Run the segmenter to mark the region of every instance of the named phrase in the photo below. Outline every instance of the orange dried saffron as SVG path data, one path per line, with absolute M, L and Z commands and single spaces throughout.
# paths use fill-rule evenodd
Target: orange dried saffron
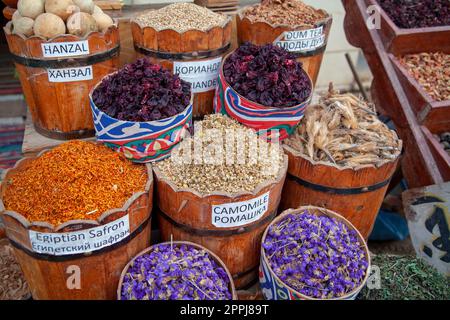
M 18 212 L 30 221 L 39 221 L 48 222 L 56 226 L 70 220 L 94 220 L 101 216 L 107 210 L 121 207 L 135 192 L 144 191 L 148 177 L 146 167 L 132 163 L 119 154 L 102 145 L 80 141 L 71 141 L 61 145 L 33 160 L 24 166 L 22 170 L 14 173 L 7 182 L 7 187 L 3 196 L 3 201 L 6 209 Z

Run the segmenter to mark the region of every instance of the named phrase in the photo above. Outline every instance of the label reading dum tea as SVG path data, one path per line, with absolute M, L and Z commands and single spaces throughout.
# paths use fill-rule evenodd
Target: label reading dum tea
M 83 55 L 87 55 L 90 53 L 89 48 L 89 44 L 87 40 L 83 40 L 85 41 L 67 42 L 43 43 L 41 45 L 43 57 L 69 57 Z
M 313 29 L 306 30 L 288 31 L 283 33 L 274 41 L 274 45 L 276 45 L 290 52 L 298 53 L 312 51 L 320 48 L 325 45 L 325 36 L 323 26 Z
M 217 227 L 227 228 L 232 227 L 242 226 L 258 220 L 264 216 L 268 209 L 269 201 L 269 191 L 259 197 L 246 201 L 216 205 L 212 205 L 212 224 Z
M 126 238 L 130 235 L 129 216 L 125 215 L 126 216 L 104 225 L 80 231 L 61 233 L 44 233 L 31 230 L 29 232 L 31 247 L 34 252 L 44 254 L 57 256 L 78 254 L 95 251 L 99 250 L 117 243 Z
M 180 61 L 174 61 L 173 66 L 173 70 L 174 74 L 178 74 L 180 78 L 191 83 L 192 85 L 192 93 L 199 93 L 208 91 L 216 89 L 218 76 L 222 59 L 222 57 L 217 57 L 217 58 L 205 60 L 197 61 L 190 61 L 186 62 Z
M 83 67 L 66 68 L 58 69 L 47 69 L 48 77 L 49 82 L 60 83 L 64 82 L 85 81 L 93 79 L 93 70 L 92 66 L 87 66 Z

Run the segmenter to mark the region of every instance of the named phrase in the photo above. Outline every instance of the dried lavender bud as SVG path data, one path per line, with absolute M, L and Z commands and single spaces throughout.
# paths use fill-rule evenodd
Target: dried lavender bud
M 344 296 L 360 286 L 365 277 L 368 267 L 368 262 L 365 255 L 364 244 L 360 242 L 356 232 L 348 229 L 346 225 L 341 222 L 326 216 L 318 216 L 311 214 L 307 211 L 299 214 L 288 214 L 280 221 L 270 227 L 263 244 L 266 256 L 272 269 L 281 280 L 295 290 L 309 297 L 321 299 L 330 299 Z
M 296 61 L 294 55 L 279 47 L 269 44 L 263 46 L 259 46 L 249 43 L 245 43 L 230 55 L 224 63 L 223 70 L 226 81 L 240 94 L 251 101 L 267 106 L 281 108 L 291 107 L 299 104 L 305 101 L 311 93 L 311 84 L 306 73 L 302 68 L 302 63 Z
M 378 0 L 378 2 L 393 22 L 400 28 L 422 28 L 429 27 L 446 26 L 450 25 L 450 0 L 417 0 L 413 1 L 409 0 Z
M 104 79 L 97 87 L 94 91 L 92 96 L 94 102 L 98 108 L 110 116 L 120 120 L 142 122 L 158 120 L 164 119 L 180 113 L 189 105 L 191 96 L 191 84 L 181 79 L 176 75 L 172 75 L 170 71 L 162 68 L 160 65 L 150 63 L 147 59 L 140 59 L 133 63 L 126 65 L 116 73 Z
M 232 296 L 229 289 L 229 278 L 227 272 L 217 264 L 215 260 L 205 251 L 185 244 L 172 244 L 165 243 L 154 246 L 152 251 L 135 259 L 124 277 L 121 292 L 121 300 L 231 300 Z

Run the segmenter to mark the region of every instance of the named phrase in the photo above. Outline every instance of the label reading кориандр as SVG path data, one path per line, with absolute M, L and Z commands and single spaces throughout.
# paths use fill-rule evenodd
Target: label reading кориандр
M 212 224 L 217 227 L 227 228 L 232 227 L 242 226 L 258 220 L 264 216 L 268 209 L 269 201 L 269 191 L 259 197 L 246 201 L 216 205 L 212 205 Z
M 223 57 L 218 57 L 211 59 L 196 61 L 174 61 L 173 66 L 173 70 L 174 74 L 178 74 L 180 78 L 192 84 L 192 93 L 199 93 L 208 91 L 215 90 L 218 82 L 218 76 L 221 63 Z
M 312 51 L 320 48 L 325 45 L 325 37 L 324 30 L 323 26 L 316 28 L 307 30 L 287 31 L 283 33 L 274 41 L 274 45 L 276 45 L 288 51 L 288 52 L 299 53 Z
M 79 231 L 60 233 L 46 233 L 30 230 L 29 234 L 32 250 L 38 253 L 57 256 L 79 254 L 99 250 L 117 243 L 126 238 L 130 235 L 129 216 L 125 216 L 107 224 Z

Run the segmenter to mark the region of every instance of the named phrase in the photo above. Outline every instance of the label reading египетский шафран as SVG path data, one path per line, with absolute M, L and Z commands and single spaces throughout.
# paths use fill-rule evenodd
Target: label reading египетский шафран
M 276 45 L 283 48 L 289 52 L 295 53 L 299 53 L 312 51 L 320 48 L 325 45 L 325 37 L 324 30 L 323 26 L 313 29 L 306 30 L 288 31 L 284 32 L 274 41 L 274 45 Z
M 174 74 L 178 74 L 180 78 L 192 84 L 192 93 L 199 93 L 208 91 L 215 90 L 218 80 L 218 76 L 222 57 L 219 57 L 211 59 L 196 61 L 174 61 L 173 66 L 173 70 Z
M 217 227 L 227 228 L 232 227 L 242 226 L 258 220 L 264 216 L 268 209 L 269 201 L 269 192 L 268 192 L 260 196 L 246 201 L 221 204 L 212 206 L 212 224 Z
M 82 41 L 70 42 L 62 42 L 42 43 L 41 46 L 43 57 L 49 58 L 62 57 L 70 57 L 83 55 L 87 55 L 90 53 L 89 46 L 89 42 L 86 40 Z
M 126 238 L 130 235 L 129 216 L 128 214 L 123 217 L 107 224 L 79 231 L 59 233 L 50 233 L 38 232 L 33 230 L 29 230 L 29 236 L 32 250 L 37 253 L 57 256 L 78 254 L 95 251 L 99 250 L 117 243 Z
M 47 69 L 48 77 L 49 82 L 56 83 L 72 82 L 81 81 L 87 81 L 93 79 L 93 70 L 92 66 L 85 66 L 83 67 L 66 68 L 56 69 Z

